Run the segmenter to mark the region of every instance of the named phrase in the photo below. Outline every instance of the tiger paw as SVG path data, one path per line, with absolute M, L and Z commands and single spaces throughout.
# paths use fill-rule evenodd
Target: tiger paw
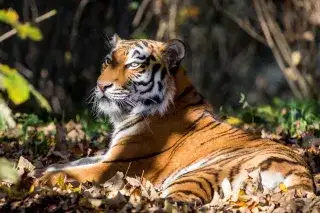
M 62 171 L 53 172 L 49 172 L 45 171 L 39 179 L 39 184 L 44 185 L 54 186 L 60 183 L 65 183 L 71 181 L 69 180 L 68 179 L 68 175 Z
M 183 206 L 187 204 L 192 205 L 200 206 L 203 205 L 203 201 L 200 198 L 191 196 L 182 196 L 178 193 L 173 193 L 175 194 L 172 194 L 166 198 L 170 203 L 175 203 L 179 206 Z

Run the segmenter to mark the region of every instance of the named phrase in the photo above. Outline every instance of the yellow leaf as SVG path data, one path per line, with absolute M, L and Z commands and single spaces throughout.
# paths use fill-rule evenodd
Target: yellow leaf
M 27 29 L 27 34 L 30 39 L 34 41 L 38 41 L 42 40 L 43 37 L 41 32 L 40 29 L 34 26 L 30 26 L 30 24 Z
M 302 56 L 301 55 L 300 51 L 294 51 L 291 56 L 292 61 L 293 65 L 298 66 L 296 65 L 300 64 Z
M 30 193 L 34 192 L 35 186 L 36 185 L 32 184 L 29 190 L 29 194 Z
M 236 202 L 230 202 L 235 206 L 239 207 L 243 207 L 247 206 L 247 203 L 243 201 L 240 201 Z
M 280 183 L 279 187 L 282 192 L 287 192 L 288 190 L 284 183 Z
M 19 24 L 15 27 L 18 33 L 18 36 L 22 39 L 26 39 L 28 35 L 28 28 L 29 24 L 27 23 L 23 24 Z
M 17 24 L 19 17 L 16 11 L 10 8 L 11 9 L 5 10 L 0 10 L 0 21 L 1 21 L 8 24 L 13 25 Z
M 245 190 L 241 189 L 239 192 L 239 196 L 244 195 L 246 194 Z
M 19 17 L 19 16 L 16 11 L 10 8 L 7 12 L 7 15 L 8 23 L 13 24 L 14 24 L 18 21 Z
M 226 122 L 232 125 L 238 125 L 242 123 L 243 121 L 240 119 L 236 117 L 229 116 L 226 120 Z
M 0 64 L 0 74 L 2 73 L 3 74 L 1 77 L 2 82 L 3 86 L 6 90 L 11 101 L 17 105 L 18 105 L 24 102 L 29 99 L 30 93 L 29 85 L 27 81 L 25 80 L 23 76 L 22 76 L 14 69 L 12 69 L 6 65 L 4 65 Z
M 63 188 L 65 186 L 65 182 L 64 177 L 63 175 L 60 175 L 57 180 L 56 185 L 57 186 L 61 188 Z

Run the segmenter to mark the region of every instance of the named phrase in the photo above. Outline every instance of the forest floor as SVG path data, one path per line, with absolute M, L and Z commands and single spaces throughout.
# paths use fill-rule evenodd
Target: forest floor
M 0 132 L 0 212 L 313 212 L 320 212 L 320 188 L 320 176 L 319 127 L 318 106 L 309 105 L 305 107 L 298 104 L 288 105 L 283 103 L 267 106 L 251 107 L 242 99 L 243 108 L 233 117 L 225 117 L 226 121 L 254 133 L 261 134 L 261 137 L 270 138 L 291 147 L 305 158 L 313 172 L 317 189 L 315 194 L 300 194 L 296 192 L 288 192 L 287 188 L 282 183 L 273 191 L 263 190 L 261 186 L 259 170 L 248 173 L 248 177 L 241 189 L 233 189 L 227 179 L 223 182 L 221 191 L 216 193 L 211 202 L 203 207 L 192 204 L 172 203 L 168 200 L 161 199 L 159 191 L 147 180 L 142 177 L 128 177 L 122 173 L 118 173 L 102 185 L 67 183 L 61 178 L 55 187 L 51 188 L 37 184 L 39 171 L 52 163 L 64 163 L 87 156 L 99 155 L 104 152 L 108 141 L 108 133 L 110 129 L 107 122 L 99 119 L 94 121 L 90 118 L 77 116 L 77 118 L 68 122 L 44 122 L 34 115 L 24 115 L 18 114 L 14 117 L 18 124 L 17 128 Z

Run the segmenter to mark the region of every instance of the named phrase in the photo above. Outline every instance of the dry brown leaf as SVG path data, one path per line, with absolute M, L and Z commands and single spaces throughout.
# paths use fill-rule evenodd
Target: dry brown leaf
M 20 156 L 17 166 L 18 169 L 20 174 L 22 174 L 26 171 L 28 171 L 28 173 L 32 173 L 34 171 L 35 167 L 33 164 L 22 156 Z
M 102 185 L 105 189 L 112 192 L 113 191 L 118 191 L 123 187 L 124 183 L 123 178 L 124 178 L 124 174 L 121 172 L 117 172 L 116 175 L 115 175 L 107 181 Z

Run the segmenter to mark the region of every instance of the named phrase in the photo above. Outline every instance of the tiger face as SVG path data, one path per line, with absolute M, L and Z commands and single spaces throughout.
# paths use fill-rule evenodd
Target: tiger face
M 179 67 L 181 61 L 185 55 L 185 45 L 179 40 L 173 40 L 166 43 L 143 39 L 135 40 L 122 40 L 116 34 L 111 41 L 111 52 L 105 57 L 105 61 L 102 66 L 102 71 L 97 81 L 97 86 L 95 90 L 95 101 L 98 111 L 109 116 L 114 123 L 119 122 L 129 115 L 142 115 L 146 116 L 158 113 L 163 114 L 173 100 L 175 93 L 175 83 L 172 72 Z

